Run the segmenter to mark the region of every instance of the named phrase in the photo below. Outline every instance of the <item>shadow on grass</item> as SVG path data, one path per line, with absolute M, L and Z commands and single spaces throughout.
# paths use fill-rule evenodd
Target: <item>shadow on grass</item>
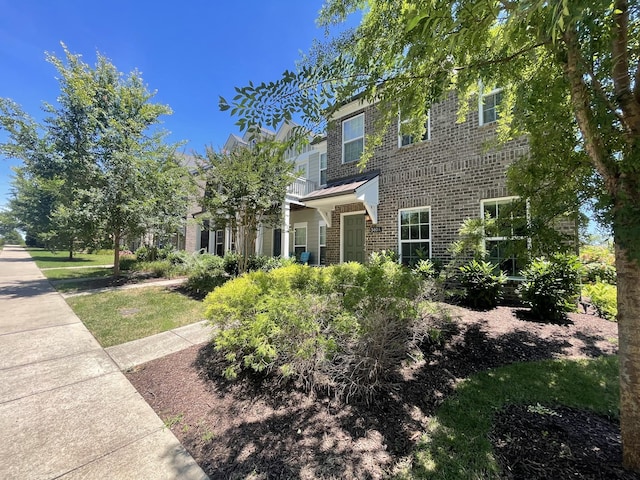
M 494 410 L 506 403 L 531 402 L 561 403 L 571 406 L 590 408 L 608 413 L 617 400 L 617 364 L 614 358 L 602 358 L 592 361 L 561 361 L 548 359 L 561 355 L 569 344 L 565 339 L 542 338 L 523 329 L 491 338 L 483 329 L 481 323 L 464 325 L 453 322 L 444 327 L 440 336 L 427 341 L 421 346 L 425 361 L 414 369 L 398 366 L 385 390 L 380 392 L 373 405 L 344 403 L 318 394 L 312 408 L 301 408 L 296 399 L 298 394 L 291 383 L 283 385 L 266 375 L 243 374 L 233 382 L 225 380 L 221 373 L 226 365 L 224 357 L 209 344 L 201 349 L 195 363 L 200 375 L 210 387 L 224 395 L 229 395 L 242 404 L 264 401 L 279 414 L 261 419 L 248 420 L 215 440 L 228 446 L 224 457 L 212 459 L 209 472 L 250 472 L 254 470 L 296 479 L 305 465 L 333 465 L 329 471 L 315 470 L 315 476 L 329 475 L 338 478 L 360 478 L 352 473 L 366 471 L 366 465 L 357 463 L 377 459 L 385 470 L 392 465 L 383 455 L 391 454 L 395 460 L 414 452 L 417 439 L 428 429 L 414 454 L 413 469 L 399 478 L 490 478 L 497 470 L 487 436 Z M 350 437 L 348 445 L 366 444 L 371 431 L 382 435 L 380 446 L 384 451 L 369 450 L 367 460 L 352 450 L 342 452 L 338 460 L 321 447 L 327 435 Z M 601 337 L 580 333 L 577 337 L 585 342 L 585 355 L 598 356 L 605 353 L 595 345 Z M 320 410 L 327 411 L 340 427 L 331 429 L 325 425 L 326 418 L 319 415 Z M 461 384 L 460 379 L 472 377 Z
M 617 407 L 619 398 L 617 357 L 602 357 L 597 359 L 583 360 L 560 360 L 520 363 L 477 374 L 463 382 L 456 390 L 455 394 L 439 408 L 429 430 L 423 437 L 414 455 L 413 469 L 399 478 L 429 478 L 448 479 L 471 478 L 496 478 L 500 476 L 488 436 L 493 420 L 493 415 L 505 405 L 518 404 L 541 404 L 562 405 L 589 410 L 614 418 L 618 417 Z

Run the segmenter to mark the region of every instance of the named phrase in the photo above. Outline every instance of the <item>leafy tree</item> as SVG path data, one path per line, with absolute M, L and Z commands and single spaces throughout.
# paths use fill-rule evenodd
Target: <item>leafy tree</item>
M 41 126 L 9 99 L 0 99 L 0 124 L 9 134 L 9 141 L 0 146 L 0 151 L 7 156 L 21 159 L 24 166 L 17 168 L 12 209 L 28 231 L 52 246 L 66 246 L 72 256 L 74 245 L 91 246 L 108 236 L 114 246 L 114 276 L 119 274 L 119 244 L 127 235 L 139 235 L 151 226 L 162 231 L 176 227 L 186 210 L 190 188 L 188 171 L 178 163 L 175 154 L 176 146 L 164 144 L 166 133 L 156 128 L 161 116 L 172 113 L 168 106 L 150 102 L 154 94 L 148 91 L 137 70 L 124 77 L 107 58 L 98 53 L 95 67 L 89 66 L 64 46 L 64 59 L 48 54 L 47 59 L 58 71 L 61 92 L 56 106 L 45 104 L 44 109 L 48 114 Z
M 499 138 L 527 134 L 530 140 L 530 158 L 522 160 L 526 175 L 537 176 L 542 188 L 527 188 L 532 202 L 551 198 L 556 205 L 575 206 L 574 195 L 595 196 L 600 217 L 611 225 L 616 245 L 621 399 L 621 426 L 625 466 L 640 471 L 640 203 L 640 4 L 626 0 L 601 1 L 587 0 L 401 1 L 328 0 L 321 14 L 321 23 L 328 26 L 342 21 L 352 12 L 364 8 L 361 25 L 333 42 L 315 49 L 297 72 L 286 72 L 279 81 L 241 87 L 231 104 L 221 97 L 221 109 L 231 108 L 240 116 L 239 126 L 277 123 L 299 111 L 310 124 L 317 124 L 322 115 L 356 95 L 379 104 L 378 129 L 367 144 L 369 156 L 379 142 L 384 129 L 396 121 L 398 108 L 416 121 L 408 127 L 418 135 L 425 121 L 424 107 L 456 90 L 462 117 L 471 109 L 480 88 L 504 87 L 504 100 L 500 108 Z
M 286 145 L 267 139 L 260 139 L 254 145 L 236 149 L 230 152 L 217 152 L 208 147 L 204 156 L 199 156 L 200 169 L 206 185 L 206 191 L 201 201 L 212 225 L 231 227 L 237 250 L 241 254 L 238 267 L 241 273 L 247 271 L 249 257 L 255 253 L 255 245 L 260 225 L 270 226 L 279 224 L 282 211 L 282 203 L 285 197 L 287 186 L 292 182 L 293 164 L 285 160 L 283 155 Z

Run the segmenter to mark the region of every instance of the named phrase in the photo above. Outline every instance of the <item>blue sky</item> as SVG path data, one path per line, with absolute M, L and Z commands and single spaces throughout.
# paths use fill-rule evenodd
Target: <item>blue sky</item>
M 276 79 L 284 69 L 292 69 L 300 54 L 311 46 L 312 40 L 323 36 L 323 30 L 314 23 L 323 0 L 248 0 L 234 1 L 188 0 L 180 2 L 153 2 L 148 0 L 96 2 L 91 0 L 0 0 L 0 96 L 11 98 L 37 119 L 42 119 L 42 101 L 54 103 L 59 91 L 55 68 L 45 61 L 45 51 L 62 56 L 60 42 L 64 42 L 72 53 L 82 54 L 85 63 L 94 64 L 96 50 L 108 57 L 119 70 L 126 73 L 138 68 L 150 90 L 157 90 L 156 101 L 169 105 L 175 113 L 164 119 L 164 127 L 171 132 L 170 141 L 187 140 L 186 150 L 204 150 L 205 145 L 222 146 L 229 134 L 238 130 L 228 112 L 220 112 L 217 107 L 218 96 L 234 97 L 233 87 L 246 85 L 249 80 L 256 82 Z M 11 168 L 16 162 L 0 158 L 0 207 L 7 202 Z M 0 131 L 0 142 L 7 136 Z

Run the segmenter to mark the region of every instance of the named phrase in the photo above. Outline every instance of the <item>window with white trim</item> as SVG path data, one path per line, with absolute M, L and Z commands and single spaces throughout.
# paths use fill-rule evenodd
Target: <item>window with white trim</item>
M 318 265 L 326 265 L 326 224 L 323 220 L 319 224 L 319 254 Z
M 405 209 L 399 210 L 398 214 L 399 232 L 398 236 L 399 240 L 399 249 L 401 262 L 406 265 L 413 265 L 421 259 L 425 259 L 430 258 L 431 254 L 430 221 L 430 207 L 421 207 L 419 208 Z
M 495 264 L 509 276 L 518 276 L 526 264 L 529 241 L 527 234 L 527 208 L 525 202 L 519 202 L 517 197 L 502 198 L 481 200 L 482 213 L 486 223 L 485 228 L 485 247 L 487 254 L 487 260 Z
M 303 223 L 298 223 L 294 224 L 294 253 L 297 259 L 301 254 L 307 250 L 307 223 L 305 222 Z
M 496 89 L 488 93 L 480 95 L 479 114 L 479 123 L 481 126 L 487 124 L 495 122 L 500 118 L 499 106 L 503 99 L 503 93 L 502 89 Z
M 320 175 L 319 184 L 321 186 L 323 186 L 327 184 L 327 153 L 320 153 L 319 162 L 319 177 Z
M 343 121 L 342 124 L 342 163 L 349 163 L 359 161 L 364 150 L 364 113 L 363 113 Z
M 399 119 L 398 132 L 398 146 L 401 147 L 425 141 L 430 140 L 430 111 L 428 111 L 427 116 L 425 122 L 425 131 L 420 139 L 412 135 L 402 133 L 403 126 L 409 123 L 410 119 L 403 119 L 401 115 Z

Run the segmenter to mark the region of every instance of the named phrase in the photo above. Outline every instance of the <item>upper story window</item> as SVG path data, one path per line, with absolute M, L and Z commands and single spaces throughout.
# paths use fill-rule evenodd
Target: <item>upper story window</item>
M 319 185 L 323 186 L 327 184 L 327 154 L 325 153 L 321 153 L 319 159 Z
M 308 164 L 305 160 L 305 162 L 297 163 L 295 167 L 295 173 L 296 177 L 301 178 L 307 179 L 308 177 Z
M 481 201 L 482 211 L 485 221 L 492 220 L 485 228 L 485 247 L 489 261 L 495 264 L 509 276 L 518 276 L 521 269 L 526 265 L 528 247 L 527 228 L 528 221 L 526 204 L 516 201 L 518 197 L 507 197 L 509 198 L 487 199 Z
M 342 162 L 347 163 L 359 161 L 364 149 L 364 113 L 355 116 L 342 122 Z
M 399 141 L 399 147 L 401 147 L 413 144 L 422 142 L 423 141 L 430 140 L 431 133 L 430 128 L 430 113 L 428 110 L 427 117 L 425 123 L 425 131 L 421 138 L 418 138 L 412 135 L 402 133 L 403 125 L 406 125 L 409 121 L 409 119 L 403 119 L 400 116 L 399 123 L 398 131 Z
M 500 118 L 499 109 L 498 107 L 503 99 L 503 93 L 502 89 L 496 89 L 488 93 L 480 95 L 479 114 L 479 125 L 483 125 L 495 122 Z

